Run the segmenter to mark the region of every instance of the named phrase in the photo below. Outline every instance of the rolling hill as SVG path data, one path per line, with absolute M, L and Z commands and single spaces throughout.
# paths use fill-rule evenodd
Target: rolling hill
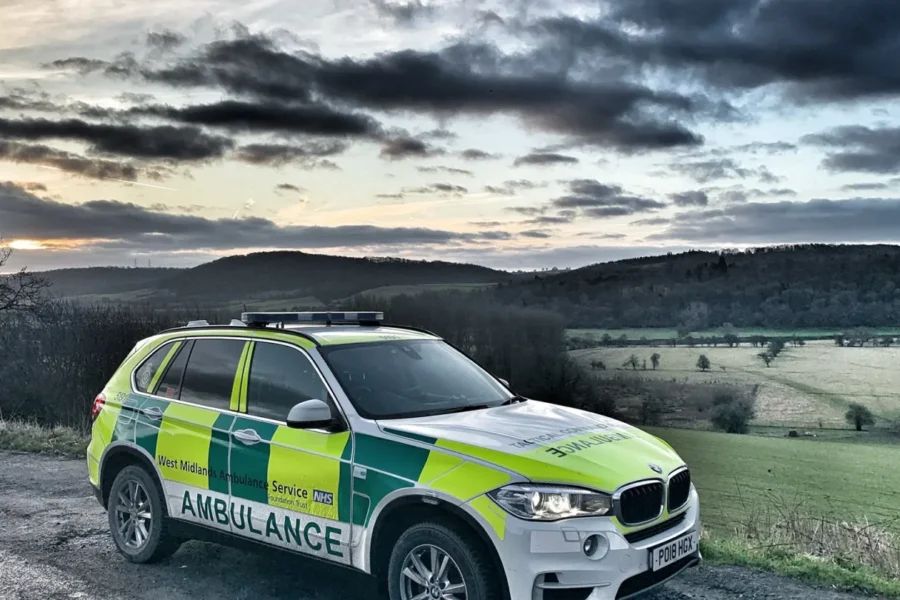
M 698 330 L 730 323 L 737 327 L 804 328 L 832 328 L 896 326 L 900 323 L 900 246 L 876 245 L 795 245 L 716 253 L 696 251 L 594 265 L 546 277 L 539 275 L 502 283 L 496 292 L 505 303 L 552 309 L 566 316 L 570 327 L 597 328 L 678 327 Z
M 141 301 L 156 305 L 195 303 L 221 305 L 251 302 L 255 304 L 275 300 L 287 300 L 299 304 L 315 305 L 354 295 L 368 290 L 396 287 L 403 290 L 418 286 L 460 286 L 475 289 L 510 279 L 510 274 L 474 265 L 434 261 L 417 261 L 389 258 L 351 258 L 299 252 L 266 252 L 222 258 L 190 269 L 98 268 L 70 269 L 38 273 L 53 284 L 51 290 L 54 296 L 96 301 Z

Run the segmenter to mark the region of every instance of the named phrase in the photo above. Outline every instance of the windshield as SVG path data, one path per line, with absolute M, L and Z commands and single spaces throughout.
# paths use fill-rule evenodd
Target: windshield
M 393 419 L 440 414 L 501 405 L 513 396 L 498 381 L 461 353 L 441 340 L 406 340 L 332 346 L 319 349 L 359 414 L 368 419 Z

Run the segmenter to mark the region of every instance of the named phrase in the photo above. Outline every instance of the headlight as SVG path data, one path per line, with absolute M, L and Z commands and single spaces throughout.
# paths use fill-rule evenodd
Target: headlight
M 609 495 L 578 488 L 543 485 L 514 484 L 503 487 L 488 493 L 489 497 L 509 513 L 517 517 L 529 520 L 552 521 L 566 518 L 605 515 L 611 511 L 612 501 Z

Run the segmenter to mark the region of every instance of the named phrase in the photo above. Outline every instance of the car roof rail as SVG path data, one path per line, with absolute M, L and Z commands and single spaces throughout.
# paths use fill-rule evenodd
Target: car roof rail
M 282 328 L 287 324 L 322 324 L 329 326 L 333 324 L 355 324 L 367 326 L 379 326 L 384 319 L 384 312 L 368 311 L 319 311 L 315 312 L 243 312 L 240 320 L 248 326 Z
M 187 323 L 186 327 L 206 327 L 211 326 L 207 320 L 200 319 L 202 320 L 192 320 Z

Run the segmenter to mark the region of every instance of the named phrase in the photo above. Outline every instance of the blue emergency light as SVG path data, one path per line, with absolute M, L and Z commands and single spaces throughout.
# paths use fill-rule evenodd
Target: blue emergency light
M 376 325 L 384 320 L 384 312 L 328 312 L 242 312 L 241 321 L 249 325 L 263 326 L 275 324 L 296 324 L 300 323 L 311 324 L 355 324 Z

